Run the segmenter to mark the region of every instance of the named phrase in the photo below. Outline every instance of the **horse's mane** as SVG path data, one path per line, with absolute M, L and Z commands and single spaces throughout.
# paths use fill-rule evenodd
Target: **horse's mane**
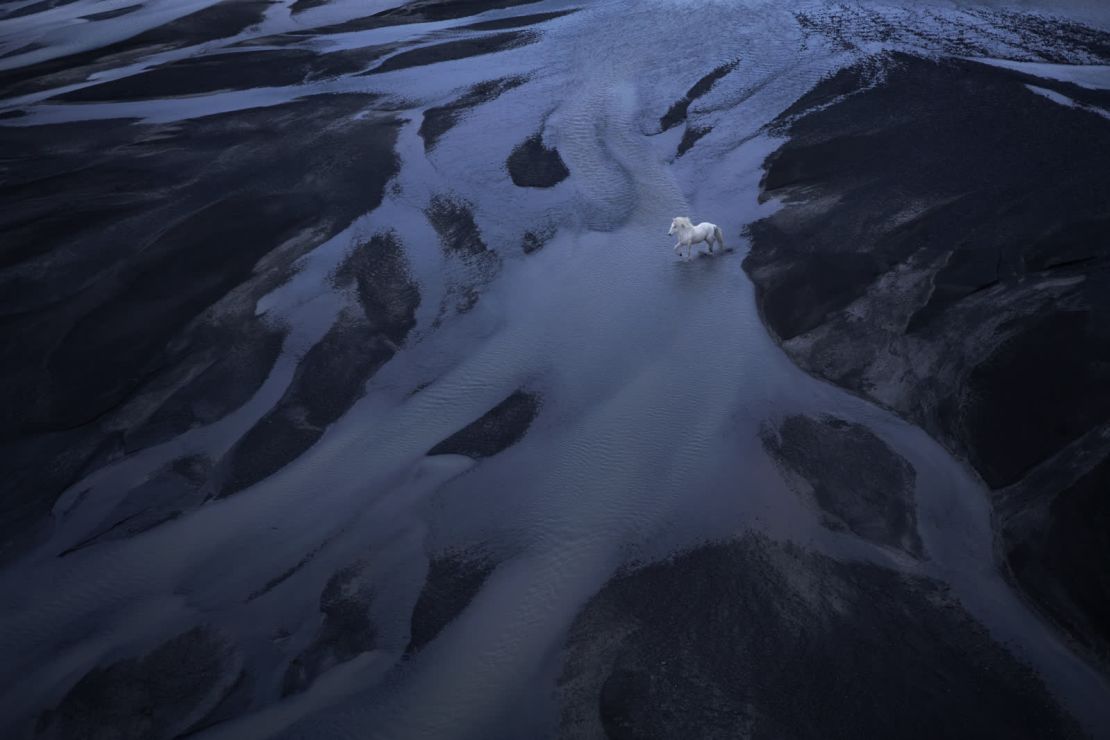
M 674 219 L 675 223 L 682 225 L 689 226 L 693 226 L 691 220 L 687 217 L 683 216 L 679 216 Z

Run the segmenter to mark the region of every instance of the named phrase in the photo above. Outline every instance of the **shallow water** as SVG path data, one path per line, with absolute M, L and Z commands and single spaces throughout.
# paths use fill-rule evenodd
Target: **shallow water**
M 882 47 L 942 51 L 912 29 L 944 34 L 956 26 L 1002 57 L 1040 62 L 1037 51 L 972 6 L 873 4 L 874 15 L 839 8 L 848 36 L 883 17 L 900 33 L 850 50 L 805 30 L 781 3 L 597 2 L 543 25 L 539 43 L 506 52 L 378 75 L 165 100 L 85 104 L 39 103 L 40 94 L 3 103 L 28 109 L 13 125 L 135 116 L 161 122 L 284 102 L 307 94 L 359 91 L 382 93 L 402 110 L 401 170 L 384 203 L 305 257 L 295 278 L 259 302 L 257 311 L 292 328 L 280 361 L 252 401 L 221 421 L 126 458 L 77 483 L 55 506 L 57 525 L 49 541 L 0 574 L 6 605 L 0 617 L 4 716 L 55 703 L 68 685 L 96 662 L 153 645 L 203 619 L 238 639 L 249 669 L 275 663 L 274 633 L 311 634 L 321 586 L 339 567 L 367 553 L 385 594 L 373 607 L 384 647 L 324 674 L 306 693 L 211 729 L 204 737 L 489 737 L 502 731 L 543 732 L 554 719 L 549 699 L 563 637 L 580 608 L 623 564 L 751 530 L 847 560 L 865 560 L 942 579 L 993 635 L 1034 666 L 1064 704 L 1097 734 L 1110 732 L 1107 686 L 1007 587 L 994 563 L 989 504 L 978 478 L 920 430 L 797 369 L 765 333 L 743 270 L 743 226 L 777 207 L 757 200 L 763 160 L 778 145 L 765 126 L 824 75 Z M 331 275 L 355 239 L 391 228 L 401 238 L 423 296 L 413 338 L 367 385 L 367 393 L 300 458 L 259 484 L 129 540 L 110 542 L 58 559 L 56 553 L 80 541 L 129 489 L 181 454 L 222 453 L 278 400 L 300 356 L 326 332 L 346 300 L 332 287 Z M 793 413 L 831 414 L 868 425 L 917 469 L 917 517 L 928 560 L 922 563 L 821 526 L 818 515 L 788 489 L 758 441 L 762 425 Z M 497 569 L 461 616 L 402 668 L 392 669 L 432 552 L 477 547 L 497 555 Z M 422 209 L 439 193 L 470 202 L 484 239 L 502 260 L 473 311 L 438 321 L 440 300 L 454 278 Z M 523 385 L 543 396 L 541 414 L 520 444 L 482 462 L 424 453 Z M 34 30 L 48 50 L 0 60 L 3 67 L 110 40 L 190 3 L 154 3 L 79 39 L 69 22 L 92 6 L 80 1 L 0 27 L 0 40 Z M 422 109 L 453 99 L 467 85 L 511 74 L 530 75 L 528 83 L 470 111 L 426 154 L 418 133 Z M 503 165 L 515 145 L 539 131 L 573 174 L 549 190 L 515 188 Z M 681 158 L 674 158 L 683 127 L 658 134 L 658 117 L 704 73 L 735 58 L 741 65 L 690 106 L 690 119 L 713 129 Z M 672 216 L 684 213 L 721 224 L 733 250 L 724 255 L 677 261 L 665 232 Z M 381 43 L 416 43 L 465 19 L 304 38 L 303 45 L 339 50 Z M 238 40 L 341 21 L 367 12 L 356 3 L 334 3 L 289 18 L 280 3 Z M 521 234 L 544 223 L 556 226 L 555 236 L 535 255 L 520 254 Z M 257 601 L 245 597 L 311 552 L 317 553 L 293 577 Z M 545 2 L 482 14 L 483 19 L 572 7 L 568 2 Z M 697 6 L 696 44 L 675 24 Z M 210 52 L 223 43 L 166 53 L 175 58 Z M 1105 70 L 1086 69 L 1083 80 L 1105 85 Z M 828 14 L 824 3 L 798 3 L 798 11 Z

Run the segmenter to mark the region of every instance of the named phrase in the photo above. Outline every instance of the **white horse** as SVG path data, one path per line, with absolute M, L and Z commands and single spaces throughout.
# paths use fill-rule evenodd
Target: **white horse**
M 703 222 L 695 226 L 688 217 L 680 216 L 673 219 L 667 235 L 677 235 L 678 240 L 674 247 L 675 253 L 681 255 L 681 247 L 686 246 L 686 257 L 689 258 L 694 244 L 704 242 L 708 243 L 709 253 L 712 254 L 714 242 L 723 249 L 725 248 L 722 231 L 717 225 L 707 222 Z

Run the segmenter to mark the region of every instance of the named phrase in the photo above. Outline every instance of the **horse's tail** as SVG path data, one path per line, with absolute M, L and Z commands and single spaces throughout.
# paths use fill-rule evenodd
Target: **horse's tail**
M 718 244 L 722 249 L 725 248 L 725 244 L 722 231 L 719 226 L 714 225 L 714 235 L 716 240 Z

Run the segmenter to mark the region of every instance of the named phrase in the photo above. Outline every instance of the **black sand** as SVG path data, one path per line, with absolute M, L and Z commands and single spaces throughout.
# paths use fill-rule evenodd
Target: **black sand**
M 1039 496 L 1008 497 L 1005 514 L 1022 523 L 1004 527 L 1004 546 L 1018 579 L 1048 613 L 1063 613 L 1078 638 L 1106 652 L 1110 626 L 1100 606 L 1110 595 L 1099 574 L 1109 546 L 1100 526 L 1110 506 L 1071 489 L 1075 476 L 1110 455 L 1110 443 L 1088 436 L 1110 427 L 1110 246 L 1104 234 L 1110 219 L 1110 128 L 1099 114 L 1057 104 L 1027 90 L 1027 83 L 1108 104 L 1110 95 L 966 61 L 935 61 L 898 55 L 836 74 L 801 99 L 779 119 L 790 140 L 766 161 L 764 194 L 786 199 L 786 208 L 751 227 L 752 251 L 743 264 L 756 285 L 758 304 L 768 326 L 802 368 L 891 406 L 968 460 L 994 490 L 1018 485 L 1037 468 Z M 1084 582 L 1093 592 L 1078 603 L 1051 583 Z M 868 89 L 877 62 L 886 69 L 881 85 Z M 1080 458 L 1068 451 L 1078 444 L 1099 447 Z

